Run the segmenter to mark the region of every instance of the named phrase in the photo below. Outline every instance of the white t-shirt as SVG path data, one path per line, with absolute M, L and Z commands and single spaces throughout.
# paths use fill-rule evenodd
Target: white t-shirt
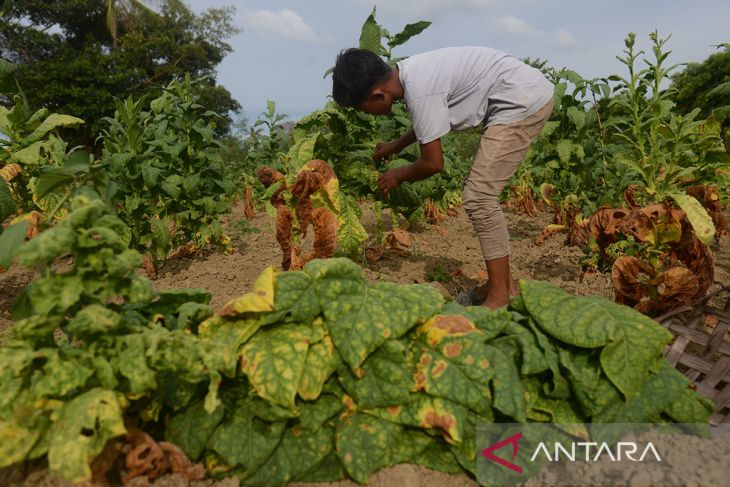
M 488 47 L 454 47 L 434 50 L 415 55 L 397 63 L 400 80 L 404 88 L 404 97 L 418 142 L 424 144 L 440 138 L 452 130 L 463 130 L 483 123 L 485 127 L 490 125 L 516 122 L 525 119 L 540 109 L 552 98 L 554 87 L 540 71 L 503 52 Z

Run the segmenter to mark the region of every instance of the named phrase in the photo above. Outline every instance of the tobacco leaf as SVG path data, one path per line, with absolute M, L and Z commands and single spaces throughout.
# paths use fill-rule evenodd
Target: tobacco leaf
M 423 285 L 402 286 L 384 282 L 349 290 L 342 289 L 342 285 L 331 283 L 319 292 L 327 326 L 343 360 L 353 371 L 362 365 L 368 355 L 389 339 L 397 339 L 417 324 L 423 322 L 442 308 L 443 298 L 439 292 L 431 286 Z
M 658 313 L 669 311 L 692 303 L 701 296 L 698 291 L 700 287 L 698 278 L 689 269 L 682 267 L 672 267 L 661 273 L 650 282 L 657 290 L 656 295 L 637 304 L 634 308 L 645 314 Z
M 409 400 L 411 387 L 414 383 L 411 369 L 408 365 L 408 353 L 407 344 L 401 340 L 388 340 L 377 350 L 354 372 L 347 370 L 338 373 L 339 382 L 345 390 L 355 401 L 359 408 L 367 409 L 401 404 Z
M 52 426 L 48 450 L 49 469 L 60 473 L 67 480 L 75 483 L 91 479 L 90 463 L 102 451 L 109 440 L 126 433 L 122 418 L 122 411 L 114 391 L 94 388 L 66 402 L 58 413 L 58 418 Z
M 286 408 L 295 409 L 295 398 L 304 369 L 307 358 L 310 343 L 315 341 L 312 329 L 301 325 L 286 325 L 268 330 L 258 331 L 241 350 L 241 370 L 248 378 L 259 397 Z
M 282 486 L 308 475 L 317 470 L 319 466 L 331 453 L 334 449 L 334 429 L 330 426 L 324 426 L 315 431 L 309 431 L 294 426 L 285 430 L 277 448 L 264 464 L 251 475 L 242 479 L 244 485 L 259 486 Z
M 184 411 L 176 414 L 169 419 L 165 429 L 165 439 L 179 446 L 192 460 L 198 460 L 201 456 L 214 432 L 224 417 L 224 411 L 222 407 L 217 408 L 211 415 L 205 410 L 204 401 L 199 401 Z
M 633 306 L 640 302 L 642 299 L 650 297 L 653 287 L 650 282 L 656 276 L 656 272 L 652 266 L 646 262 L 634 256 L 628 256 L 624 255 L 619 257 L 614 263 L 612 267 L 612 279 L 616 293 L 616 301 L 619 303 Z

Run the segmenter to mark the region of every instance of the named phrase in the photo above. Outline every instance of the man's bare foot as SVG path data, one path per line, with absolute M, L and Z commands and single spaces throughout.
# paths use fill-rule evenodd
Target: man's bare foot
M 475 297 L 481 301 L 486 301 L 488 295 L 489 295 L 491 287 L 488 280 L 484 285 L 478 286 L 475 290 Z M 519 288 L 518 283 L 514 278 L 511 282 L 511 296 L 517 296 L 519 293 Z

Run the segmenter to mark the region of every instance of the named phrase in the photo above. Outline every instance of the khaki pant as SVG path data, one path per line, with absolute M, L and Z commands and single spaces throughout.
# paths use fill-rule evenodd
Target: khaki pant
M 507 124 L 497 124 L 490 126 L 485 130 L 471 168 L 463 186 L 462 201 L 465 210 L 475 230 L 485 260 L 493 260 L 510 255 L 509 236 L 505 218 L 500 207 L 499 199 L 501 192 L 524 158 L 532 142 L 540 132 L 552 113 L 553 102 L 551 99 L 545 106 L 524 120 Z

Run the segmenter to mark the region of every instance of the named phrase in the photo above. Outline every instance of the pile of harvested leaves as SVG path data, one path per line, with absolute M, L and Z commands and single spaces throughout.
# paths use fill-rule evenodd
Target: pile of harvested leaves
M 177 452 L 175 444 L 194 462 L 202 462 L 212 476 L 238 476 L 244 485 L 281 485 L 294 480 L 325 481 L 350 478 L 363 483 L 377 470 L 398 463 L 415 463 L 446 472 L 475 472 L 476 424 L 493 421 L 574 423 L 593 422 L 706 422 L 712 409 L 662 357 L 662 348 L 672 338 L 666 330 L 636 311 L 601 298 L 575 297 L 545 283 L 522 281 L 520 298 L 501 311 L 462 307 L 446 300 L 431 286 L 365 282 L 361 268 L 347 259 L 314 260 L 299 271 L 276 273 L 271 267 L 262 273 L 251 292 L 229 303 L 213 316 L 204 291 L 186 290 L 158 292 L 135 271 L 143 259 L 127 247 L 130 232 L 96 199 L 78 196 L 67 219 L 23 246 L 18 256 L 25 265 L 46 265 L 43 276 L 25 292 L 10 339 L 0 350 L 0 466 L 47 456 L 50 469 L 77 483 L 92 476 L 91 460 L 117 450 L 108 446 L 127 437 L 127 479 L 137 474 L 155 477 L 170 468 L 200 476 Z M 50 267 L 54 259 L 71 255 L 73 267 L 62 272 Z

